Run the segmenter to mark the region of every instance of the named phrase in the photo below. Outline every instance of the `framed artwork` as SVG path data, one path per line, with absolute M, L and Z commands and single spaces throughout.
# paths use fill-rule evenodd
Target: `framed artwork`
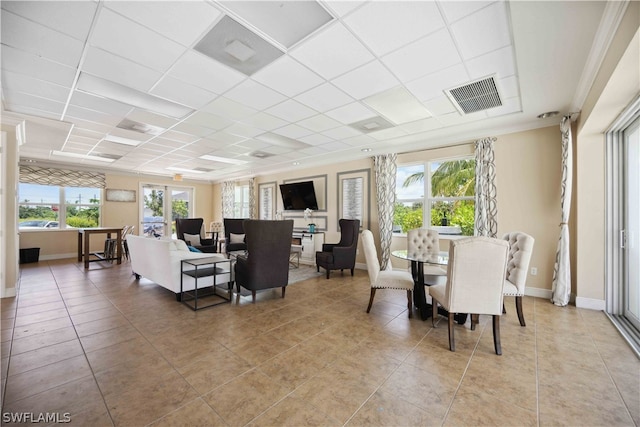
M 370 219 L 370 200 L 371 196 L 370 191 L 370 169 L 357 170 L 341 172 L 337 174 L 338 214 L 338 219 L 356 219 L 360 220 L 360 229 L 369 229 Z
M 264 220 L 271 220 L 275 219 L 275 212 L 276 190 L 276 182 L 268 182 L 259 184 L 259 219 Z
M 123 202 L 136 202 L 136 190 L 112 189 L 106 189 L 106 201 Z

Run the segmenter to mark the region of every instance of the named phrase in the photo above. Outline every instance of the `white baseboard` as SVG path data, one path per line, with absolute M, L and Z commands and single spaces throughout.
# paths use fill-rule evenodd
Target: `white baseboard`
M 16 288 L 14 287 L 10 288 L 3 288 L 1 289 L 2 293 L 0 296 L 0 298 L 6 298 L 15 297 L 16 295 Z
M 582 308 L 603 311 L 606 309 L 606 305 L 605 300 L 591 298 L 581 297 L 575 297 L 575 304 L 577 308 Z
M 43 255 L 39 257 L 39 259 L 44 261 L 53 260 L 64 259 L 73 258 L 77 258 L 77 252 L 72 253 L 62 254 Z
M 536 288 L 527 286 L 526 288 L 525 286 L 525 295 L 540 298 L 546 299 L 550 300 L 552 296 L 552 291 L 548 289 Z

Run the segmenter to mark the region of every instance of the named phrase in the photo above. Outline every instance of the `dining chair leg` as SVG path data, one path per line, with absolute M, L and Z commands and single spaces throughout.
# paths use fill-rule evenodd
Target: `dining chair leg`
M 470 328 L 471 330 L 475 330 L 476 325 L 479 324 L 479 314 L 472 314 L 470 315 L 471 319 L 470 320 L 471 324 Z
M 498 315 L 493 315 L 493 331 L 494 345 L 495 351 L 497 355 L 502 355 L 500 336 L 500 316 Z
M 286 286 L 283 286 L 282 289 L 282 298 L 286 298 L 285 297 Z
M 521 326 L 526 326 L 526 325 L 523 312 L 522 301 L 522 296 L 516 296 L 515 299 L 518 318 Z
M 256 290 L 252 290 L 252 303 L 255 303 L 256 299 Z
M 366 312 L 369 313 L 372 306 L 373 301 L 375 296 L 376 290 L 376 288 L 371 288 L 369 304 L 368 305 Z
M 408 310 L 408 317 L 411 318 L 412 318 L 412 292 L 411 290 L 407 290 L 407 298 L 408 302 L 407 306 Z
M 435 327 L 435 324 L 438 313 L 437 309 L 437 305 L 438 303 L 436 299 L 432 297 L 432 326 Z
M 503 306 L 502 313 L 505 314 L 507 313 L 506 310 L 504 302 L 503 301 Z
M 454 313 L 450 312 L 449 311 L 448 322 L 448 327 L 449 341 L 450 351 L 455 352 L 454 331 Z

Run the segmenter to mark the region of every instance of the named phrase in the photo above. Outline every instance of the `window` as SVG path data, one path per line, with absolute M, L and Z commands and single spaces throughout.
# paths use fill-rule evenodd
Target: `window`
M 40 230 L 66 228 L 88 228 L 100 226 L 100 221 L 102 202 L 102 192 L 101 188 L 83 187 L 64 187 L 23 183 L 19 183 L 18 197 L 19 203 L 19 226 L 20 230 L 36 229 Z
M 430 226 L 444 226 L 455 227 L 441 233 L 469 235 L 474 235 L 475 185 L 475 160 L 471 158 L 460 158 L 448 160 L 434 161 L 420 164 L 398 166 L 396 180 L 396 204 L 394 218 L 394 232 L 405 233 L 410 229 L 419 228 L 426 224 Z M 424 180 L 426 170 L 428 174 L 428 179 Z M 429 206 L 425 211 L 424 206 Z
M 248 183 L 243 185 L 236 185 L 234 192 L 234 218 L 250 218 L 249 203 L 249 187 Z
M 175 220 L 178 218 L 187 218 L 193 216 L 193 189 L 189 187 L 178 187 L 149 184 L 142 184 L 141 191 L 143 196 L 140 201 L 140 214 L 143 219 L 141 225 L 142 233 L 147 236 L 173 236 L 175 239 Z

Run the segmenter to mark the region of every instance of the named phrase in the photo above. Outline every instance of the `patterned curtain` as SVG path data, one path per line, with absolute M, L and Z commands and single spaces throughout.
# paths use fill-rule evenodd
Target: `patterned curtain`
M 20 166 L 19 171 L 19 182 L 26 183 L 67 187 L 83 187 L 106 188 L 106 183 L 105 174 L 101 173 L 59 169 L 36 167 L 38 166 Z
M 392 237 L 394 210 L 396 193 L 395 195 L 397 163 L 396 165 L 397 154 L 392 154 L 373 156 L 375 176 L 379 226 L 380 228 L 381 252 L 381 265 L 385 269 L 391 269 L 390 252 Z
M 255 178 L 251 178 L 250 180 L 249 178 L 249 218 L 257 218 L 256 213 L 256 209 L 255 184 Z
M 553 280 L 552 285 L 552 297 L 551 301 L 556 305 L 561 306 L 566 306 L 569 301 L 571 289 L 570 254 L 569 250 L 570 248 L 568 223 L 571 205 L 573 163 L 572 156 L 572 149 L 571 116 L 566 116 L 562 119 L 560 127 L 562 139 L 562 170 L 561 193 L 561 214 L 560 233 L 556 255 Z
M 231 181 L 226 181 L 222 183 L 222 214 L 223 218 L 234 218 L 235 182 Z
M 495 138 L 485 138 L 475 142 L 476 177 L 475 196 L 475 236 L 481 236 L 496 237 L 497 233 L 497 200 L 495 164 L 495 158 L 493 144 L 496 140 Z

